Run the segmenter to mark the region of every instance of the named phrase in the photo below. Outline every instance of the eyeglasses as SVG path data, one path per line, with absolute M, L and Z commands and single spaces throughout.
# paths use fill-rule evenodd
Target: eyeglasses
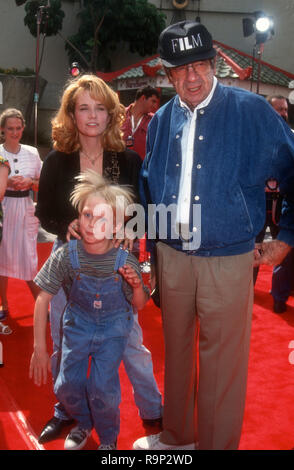
M 182 66 L 174 67 L 170 69 L 174 75 L 175 75 L 179 78 L 185 78 L 190 68 L 194 71 L 192 72 L 199 74 L 207 71 L 210 65 L 210 60 L 205 60 L 207 61 L 199 61 L 188 64 Z

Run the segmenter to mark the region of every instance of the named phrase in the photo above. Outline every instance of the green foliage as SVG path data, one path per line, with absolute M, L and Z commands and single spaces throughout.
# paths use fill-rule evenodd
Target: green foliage
M 0 74 L 10 75 L 21 76 L 30 76 L 35 74 L 35 72 L 31 69 L 27 68 L 23 70 L 19 70 L 15 68 L 13 68 L 5 69 L 0 67 Z
M 93 71 L 98 70 L 108 71 L 111 70 L 111 52 L 122 47 L 122 43 L 128 43 L 130 52 L 134 53 L 138 53 L 142 56 L 154 54 L 157 51 L 158 39 L 160 33 L 165 26 L 165 15 L 157 10 L 153 4 L 148 3 L 148 0 L 84 0 L 84 7 L 79 14 L 80 24 L 79 30 L 76 34 L 69 38 L 70 42 L 85 56 Z M 80 61 L 80 57 L 68 43 L 66 46 L 70 62 L 76 61 Z
M 40 26 L 40 34 L 46 34 L 46 36 L 52 36 L 57 34 L 62 28 L 63 19 L 65 15 L 61 7 L 61 0 L 50 0 L 50 8 L 42 8 L 42 20 Z M 36 37 L 37 35 L 37 19 L 36 17 L 39 7 L 43 7 L 47 6 L 47 0 L 37 1 L 38 0 L 33 0 L 26 3 L 25 7 L 26 15 L 24 19 L 24 23 L 29 29 L 32 35 Z

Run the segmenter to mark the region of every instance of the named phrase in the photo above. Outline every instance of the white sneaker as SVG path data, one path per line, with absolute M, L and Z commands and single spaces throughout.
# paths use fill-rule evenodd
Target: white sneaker
M 80 426 L 75 426 L 70 432 L 66 438 L 64 445 L 64 449 L 67 450 L 78 450 L 82 449 L 85 445 L 91 432 L 90 430 L 86 430 L 79 427 Z
M 160 441 L 161 432 L 160 434 L 146 436 L 135 441 L 133 445 L 133 449 L 136 450 L 186 450 L 195 450 L 195 443 L 193 443 L 185 445 L 179 445 L 165 444 Z

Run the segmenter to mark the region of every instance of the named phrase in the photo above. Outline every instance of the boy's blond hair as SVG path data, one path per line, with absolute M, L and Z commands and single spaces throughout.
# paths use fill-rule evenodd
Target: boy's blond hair
M 117 210 L 126 217 L 126 210 L 128 206 L 134 202 L 134 194 L 130 187 L 117 185 L 110 182 L 93 170 L 86 170 L 76 177 L 79 182 L 71 193 L 70 200 L 73 205 L 78 211 L 80 215 L 89 196 L 100 196 L 112 209 L 115 216 Z

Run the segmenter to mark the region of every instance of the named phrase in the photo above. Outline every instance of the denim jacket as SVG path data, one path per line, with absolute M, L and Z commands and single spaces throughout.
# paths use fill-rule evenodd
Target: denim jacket
M 239 88 L 224 86 L 218 83 L 213 96 L 208 106 L 197 111 L 197 123 L 194 144 L 194 158 L 192 174 L 190 233 L 194 232 L 193 207 L 200 207 L 201 219 L 197 219 L 198 227 L 194 228 L 200 237 L 197 249 L 187 249 L 182 238 L 174 236 L 172 222 L 168 224 L 166 236 L 158 233 L 159 227 L 157 223 L 157 238 L 178 250 L 187 250 L 188 254 L 203 256 L 219 256 L 245 253 L 253 249 L 255 237 L 264 225 L 265 215 L 265 194 L 264 189 L 266 180 L 274 176 L 279 182 L 281 191 L 285 194 L 286 206 L 280 221 L 280 239 L 293 246 L 294 238 L 294 135 L 289 127 L 264 98 Z M 140 177 L 141 199 L 147 212 L 149 204 L 168 206 L 177 203 L 181 170 L 181 138 L 188 111 L 179 104 L 179 98 L 177 95 L 157 111 L 149 125 L 147 139 L 147 150 Z

